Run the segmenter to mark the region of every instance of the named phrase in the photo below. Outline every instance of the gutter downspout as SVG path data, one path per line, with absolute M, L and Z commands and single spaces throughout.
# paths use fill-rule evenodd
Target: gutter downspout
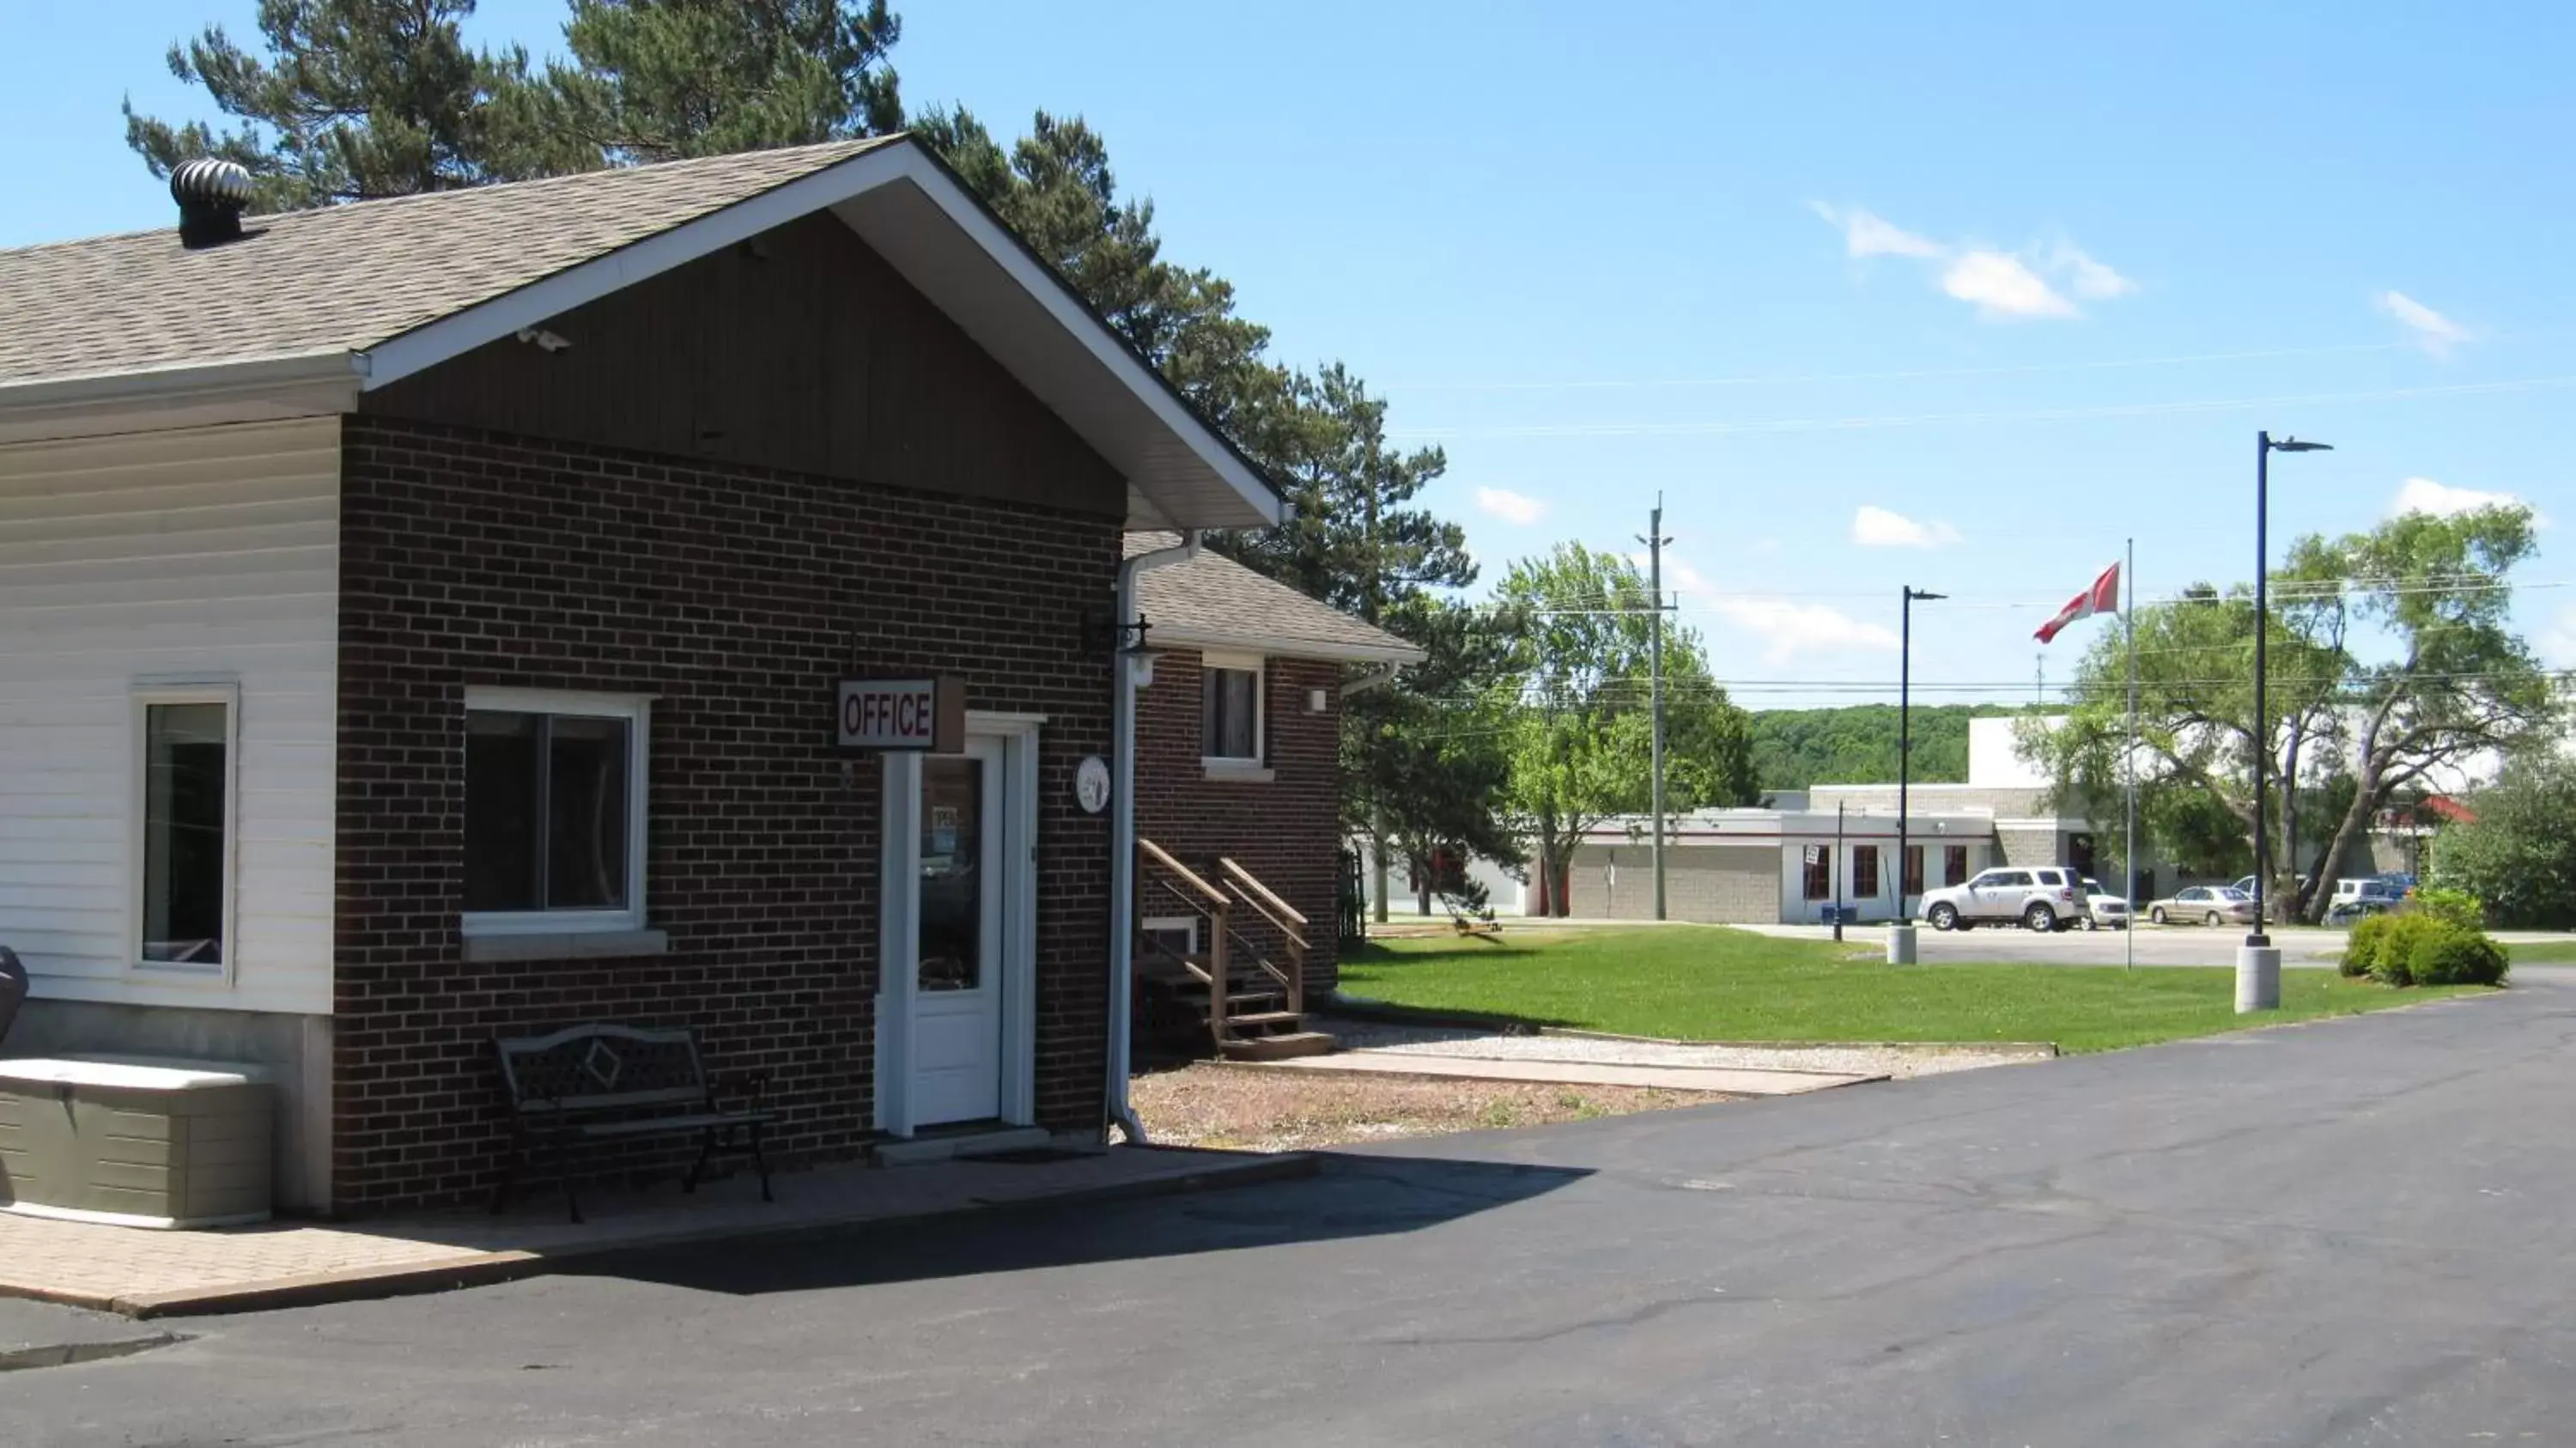
M 1392 682 L 1404 665 L 1390 663 L 1376 666 L 1345 683 L 1341 686 L 1340 695 L 1344 699 L 1382 687 Z
M 1113 748 L 1110 961 L 1106 1119 L 1123 1131 L 1129 1144 L 1145 1145 L 1146 1135 L 1129 1102 L 1128 1087 L 1132 1053 L 1132 955 L 1135 932 L 1137 830 L 1135 812 L 1137 690 L 1149 667 L 1149 660 L 1127 653 L 1113 642 Z M 1200 553 L 1201 533 L 1193 528 L 1179 546 L 1138 555 L 1121 562 L 1116 585 L 1116 621 L 1121 631 L 1137 620 L 1137 580 L 1144 572 L 1192 560 Z

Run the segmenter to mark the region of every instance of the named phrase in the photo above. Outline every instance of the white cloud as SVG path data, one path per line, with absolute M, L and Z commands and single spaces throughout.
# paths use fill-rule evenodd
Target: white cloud
M 1844 233 L 1847 255 L 1856 259 L 1882 255 L 1932 259 L 1947 255 L 1947 248 L 1937 241 L 1904 230 L 1865 210 L 1837 208 L 1822 202 L 1811 202 L 1810 206 L 1818 216 Z
M 2540 639 L 2538 649 L 2543 658 L 2560 667 L 2576 666 L 2576 605 L 2567 605 L 2559 611 Z
M 2064 279 L 2077 296 L 2090 300 L 2107 300 L 2131 294 L 2139 289 L 2134 281 L 2094 258 L 2071 242 L 2061 238 L 2051 245 L 2045 256 L 2045 265 Z
M 1810 202 L 1812 211 L 1843 234 L 1846 254 L 1855 259 L 1890 255 L 1929 263 L 1942 292 L 1975 306 L 1983 319 L 2078 319 L 2085 314 L 2065 293 L 2102 302 L 2138 292 L 2138 284 L 2062 236 L 2022 251 L 2009 251 L 1970 242 L 1950 243 L 1907 231 L 1866 210 Z
M 1677 590 L 1688 595 L 1710 592 L 1710 583 L 1696 568 L 1668 550 L 1662 560 L 1662 583 L 1667 592 Z M 1643 578 L 1650 569 L 1651 560 L 1645 551 L 1629 553 L 1628 559 Z
M 1478 509 L 1487 515 L 1516 525 L 1527 526 L 1538 522 L 1548 512 L 1548 504 L 1542 500 L 1504 489 L 1480 486 L 1476 491 L 1475 499 Z
M 2439 516 L 2448 516 L 2494 506 L 2523 506 L 2525 501 L 2513 493 L 2451 486 L 2427 478 L 2413 477 L 2405 480 L 2390 506 L 2390 516 L 2419 512 Z
M 2415 334 L 2418 344 L 2429 354 L 2437 358 L 2446 358 L 2460 344 L 2473 338 L 2469 330 L 2440 313 L 2398 291 L 2389 290 L 2376 299 L 2376 306 Z
M 1954 298 L 1976 305 L 1980 316 L 1989 320 L 2020 318 L 2067 319 L 2082 317 L 2082 312 L 2016 255 L 1990 250 L 1975 250 L 1962 254 L 1942 273 L 1941 289 Z
M 1764 662 L 1777 664 L 1820 651 L 1844 650 L 1895 651 L 1901 646 L 1897 632 L 1883 624 L 1864 622 L 1825 605 L 1800 603 L 1778 598 L 1721 597 L 1710 600 L 1711 607 L 1741 631 L 1764 641 Z
M 1905 547 L 1928 548 L 1945 546 L 1962 541 L 1957 529 L 1945 521 L 1920 522 L 1895 512 L 1871 505 L 1863 505 L 1855 513 L 1851 527 L 1851 542 L 1864 547 Z

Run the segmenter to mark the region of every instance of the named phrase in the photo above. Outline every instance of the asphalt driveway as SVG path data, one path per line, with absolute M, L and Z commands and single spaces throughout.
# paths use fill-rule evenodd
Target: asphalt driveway
M 0 1417 L 10 1444 L 1514 1444 L 2299 1445 L 2562 1442 L 2576 1409 L 2567 1303 L 2576 1300 L 2576 1150 L 2559 1105 L 2576 1092 L 2576 977 L 2536 968 L 2501 996 L 2033 1066 L 1345 1153 L 1304 1183 L 613 1261 L 590 1273 L 424 1298 L 173 1325 L 195 1340 L 118 1359 L 0 1374 Z

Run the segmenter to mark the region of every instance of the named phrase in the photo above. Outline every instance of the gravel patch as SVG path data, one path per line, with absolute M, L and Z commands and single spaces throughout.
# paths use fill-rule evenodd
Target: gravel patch
M 1561 1035 L 1510 1034 L 1478 1028 L 1394 1024 L 1345 1018 L 1314 1018 L 1310 1028 L 1333 1035 L 1340 1047 L 1454 1057 L 1579 1062 L 1628 1065 L 1783 1070 L 1904 1078 L 2047 1059 L 2029 1050 L 1990 1050 L 1971 1047 L 1882 1045 L 1750 1046 L 1680 1044 Z
M 1634 1087 L 1326 1075 L 1203 1063 L 1136 1076 L 1131 1083 L 1131 1099 L 1152 1139 L 1161 1144 L 1272 1152 L 1465 1131 L 1532 1126 L 1640 1111 L 1708 1105 L 1736 1098 L 1718 1094 Z

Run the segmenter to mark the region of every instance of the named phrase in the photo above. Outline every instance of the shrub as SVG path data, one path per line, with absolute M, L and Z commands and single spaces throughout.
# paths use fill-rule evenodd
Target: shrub
M 2384 914 L 2371 914 L 2353 923 L 2346 949 L 2339 965 L 2340 974 L 2346 977 L 2361 977 L 2370 975 L 2387 933 L 2393 923 L 2393 918 Z
M 2369 975 L 2383 984 L 2401 988 L 2413 984 L 2412 963 L 2416 946 L 2426 935 L 2452 929 L 2429 915 L 2407 912 L 2380 917 L 2387 922 L 2368 966 Z
M 2482 931 L 2485 924 L 2485 913 L 2481 902 L 2467 890 L 2448 888 L 2426 888 L 2417 891 L 2410 900 L 2410 908 L 2456 928 L 2472 931 Z
M 2408 972 L 2415 983 L 2427 985 L 2496 985 L 2502 982 L 2510 965 L 2506 951 L 2482 931 L 2446 925 L 2438 925 L 2419 934 L 2408 956 Z

